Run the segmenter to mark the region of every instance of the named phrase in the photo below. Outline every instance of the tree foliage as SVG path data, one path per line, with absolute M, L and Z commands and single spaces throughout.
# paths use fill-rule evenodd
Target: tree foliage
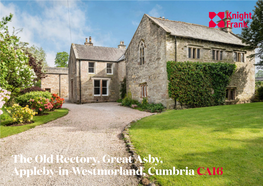
M 251 50 L 257 49 L 255 53 L 255 54 L 250 55 L 249 58 L 252 58 L 259 57 L 260 60 L 258 64 L 256 65 L 261 66 L 263 66 L 263 0 L 258 0 L 256 3 L 255 9 L 253 10 L 254 14 L 253 13 L 251 24 L 249 20 L 247 20 L 248 24 L 248 27 L 242 29 L 241 38 L 242 36 L 242 42 L 243 42 L 248 45 L 246 48 L 246 49 Z
M 56 55 L 55 61 L 55 65 L 58 67 L 68 67 L 68 62 L 69 54 L 66 52 L 58 52 Z
M 180 102 L 181 104 L 185 104 L 190 107 L 198 107 L 218 105 L 224 104 L 225 99 L 226 87 L 229 84 L 231 75 L 232 75 L 236 67 L 234 64 L 224 63 L 210 63 L 188 62 L 177 62 L 171 61 L 167 63 L 167 69 L 169 84 L 168 86 L 169 96 Z
M 256 74 L 255 76 L 258 77 L 263 77 L 263 70 L 259 70 Z
M 36 76 L 34 71 L 29 65 L 29 57 L 24 51 L 24 50 L 19 47 L 20 39 L 13 33 L 12 36 L 9 32 L 7 24 L 13 18 L 11 13 L 9 16 L 2 18 L 2 21 L 0 21 L 0 62 L 1 60 L 0 67 L 0 73 L 1 71 L 0 81 L 1 87 L 7 90 L 12 92 L 13 95 L 19 92 L 21 88 L 26 88 L 32 86 L 35 80 Z

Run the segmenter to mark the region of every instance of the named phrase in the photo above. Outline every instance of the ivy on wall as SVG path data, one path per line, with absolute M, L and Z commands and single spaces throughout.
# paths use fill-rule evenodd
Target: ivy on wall
M 218 105 L 224 104 L 226 91 L 226 88 L 230 81 L 231 76 L 234 72 L 236 68 L 236 64 L 222 63 L 211 63 L 189 62 L 180 62 L 169 61 L 167 64 L 167 69 L 169 84 L 169 96 L 177 101 L 190 107 L 200 107 Z

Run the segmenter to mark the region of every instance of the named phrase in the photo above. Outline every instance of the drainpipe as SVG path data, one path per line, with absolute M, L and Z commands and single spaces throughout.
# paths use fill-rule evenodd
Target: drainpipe
M 79 59 L 79 79 L 80 93 L 80 97 L 79 95 L 80 100 L 80 104 L 82 104 L 81 95 L 81 62 Z

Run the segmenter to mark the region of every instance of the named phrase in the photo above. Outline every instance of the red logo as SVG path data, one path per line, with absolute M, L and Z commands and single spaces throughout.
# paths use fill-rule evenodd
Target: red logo
M 211 20 L 209 23 L 209 27 L 215 27 L 217 26 L 221 28 L 225 27 L 225 23 L 223 19 L 224 19 L 225 15 L 225 14 L 224 12 L 220 12 L 217 14 L 214 12 L 209 12 L 209 17 Z M 216 17 L 216 15 L 222 20 L 217 24 L 212 20 Z

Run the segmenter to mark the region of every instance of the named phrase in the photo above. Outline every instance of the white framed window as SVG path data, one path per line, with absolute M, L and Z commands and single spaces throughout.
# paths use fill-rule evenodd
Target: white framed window
M 93 62 L 88 62 L 88 70 L 89 74 L 94 74 L 95 72 L 95 63 Z
M 107 78 L 103 79 L 93 79 L 94 83 L 93 81 L 94 90 L 93 95 L 96 96 L 108 96 L 109 94 L 109 79 L 105 79 Z
M 113 64 L 111 63 L 107 63 L 107 65 L 106 70 L 107 74 L 113 74 Z
M 200 59 L 200 48 L 190 47 L 188 47 L 188 58 L 195 59 Z

